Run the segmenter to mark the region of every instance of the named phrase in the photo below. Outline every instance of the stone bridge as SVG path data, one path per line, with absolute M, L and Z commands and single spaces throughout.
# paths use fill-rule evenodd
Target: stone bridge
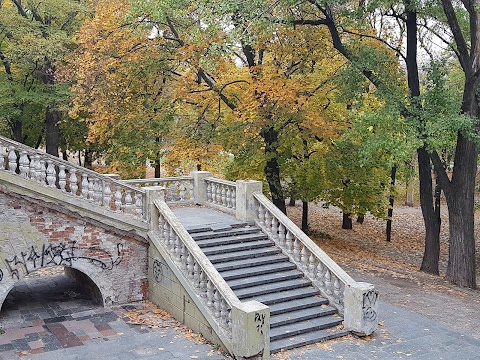
M 195 172 L 190 176 L 170 178 L 125 180 L 97 173 L 43 153 L 0 136 L 0 306 L 14 285 L 24 277 L 40 269 L 55 266 L 64 266 L 67 274 L 85 286 L 106 306 L 149 299 L 212 342 L 220 345 L 237 359 L 268 359 L 271 353 L 345 335 L 350 331 L 360 335 L 369 335 L 377 326 L 378 291 L 370 284 L 356 282 L 331 259 L 264 196 L 260 182 L 239 180 L 234 182 L 217 179 L 206 172 Z

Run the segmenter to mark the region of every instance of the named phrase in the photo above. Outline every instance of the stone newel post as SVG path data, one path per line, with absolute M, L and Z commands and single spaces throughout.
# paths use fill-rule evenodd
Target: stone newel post
M 236 219 L 243 221 L 250 221 L 256 218 L 254 202 L 253 193 L 262 193 L 262 182 L 258 181 L 250 180 L 236 180 Z
M 358 335 L 363 336 L 369 335 L 375 331 L 378 325 L 378 299 L 379 295 L 377 290 L 375 290 L 374 285 L 368 283 L 358 282 L 353 285 L 348 285 L 345 287 L 344 310 L 344 324 L 346 329 L 351 331 Z
M 202 204 L 206 202 L 207 198 L 207 188 L 205 180 L 207 178 L 212 176 L 211 172 L 203 171 L 195 171 L 191 173 L 194 183 L 194 199 L 195 203 L 200 204 Z

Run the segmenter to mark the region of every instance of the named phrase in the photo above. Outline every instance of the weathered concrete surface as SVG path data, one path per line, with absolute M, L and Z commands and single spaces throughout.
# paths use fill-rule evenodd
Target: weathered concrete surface
M 11 192 L 4 186 L 0 186 L 0 305 L 14 284 L 26 275 L 46 267 L 61 265 L 73 268 L 87 275 L 96 285 L 100 291 L 105 305 L 125 303 L 144 299 L 148 285 L 147 278 L 147 242 L 137 233 L 122 231 L 81 216 L 64 208 L 59 204 L 54 204 L 31 198 Z

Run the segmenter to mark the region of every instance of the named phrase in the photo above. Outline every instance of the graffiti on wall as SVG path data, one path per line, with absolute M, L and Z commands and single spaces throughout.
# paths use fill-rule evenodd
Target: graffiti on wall
M 20 271 L 27 275 L 36 269 L 48 266 L 61 265 L 71 267 L 74 261 L 84 260 L 104 270 L 111 270 L 117 265 L 121 263 L 123 256 L 123 244 L 119 243 L 116 244 L 116 249 L 113 253 L 98 246 L 91 246 L 87 248 L 77 246 L 76 241 L 66 243 L 62 242 L 57 244 L 45 244 L 39 249 L 32 245 L 31 247 L 11 257 L 4 260 L 8 272 L 12 278 L 20 279 Z M 4 275 L 2 270 L 0 270 L 0 281 L 2 281 Z
M 377 305 L 378 295 L 379 295 L 377 290 L 372 290 L 363 294 L 363 317 L 365 321 L 372 322 L 376 322 L 377 320 Z

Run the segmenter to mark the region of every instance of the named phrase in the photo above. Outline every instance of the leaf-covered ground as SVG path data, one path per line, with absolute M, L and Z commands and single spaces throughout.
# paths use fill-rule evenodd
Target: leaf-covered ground
M 388 244 L 385 239 L 386 222 L 367 215 L 363 224 L 354 223 L 353 230 L 341 230 L 342 215 L 338 208 L 332 207 L 326 209 L 319 205 L 311 205 L 310 210 L 310 227 L 313 233 L 310 237 L 356 280 L 374 283 L 380 291 L 382 299 L 389 303 L 407 308 L 412 311 L 443 323 L 480 339 L 480 329 L 477 325 L 480 321 L 480 291 L 460 288 L 449 284 L 444 278 L 448 253 L 448 217 L 444 205 L 442 213 L 440 277 L 429 275 L 419 271 L 423 255 L 424 239 L 424 228 L 421 210 L 417 207 L 395 207 L 392 237 L 392 241 Z M 287 208 L 289 216 L 299 225 L 301 217 L 301 206 Z M 480 212 L 476 218 L 477 239 L 480 226 Z M 477 264 L 480 264 L 480 245 L 477 240 Z M 477 278 L 480 283 L 480 267 L 477 265 Z

